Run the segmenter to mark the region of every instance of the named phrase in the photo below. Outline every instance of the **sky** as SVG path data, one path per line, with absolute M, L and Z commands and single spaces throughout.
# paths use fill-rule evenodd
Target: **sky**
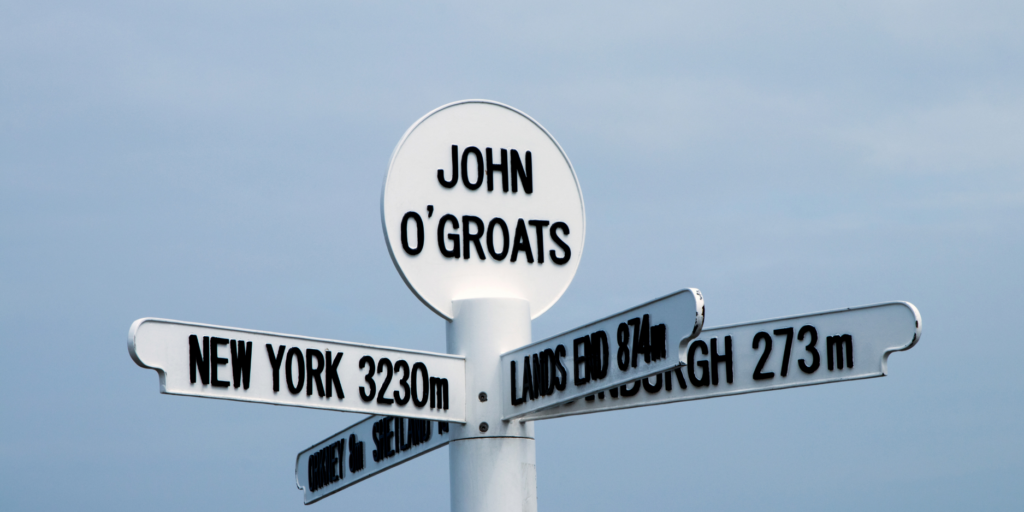
M 438 106 L 468 97 L 502 101 L 531 115 L 558 139 L 576 169 L 587 211 L 586 241 L 576 277 L 558 303 L 532 324 L 535 341 L 688 286 L 703 291 L 707 327 L 896 300 L 912 301 L 921 311 L 924 335 L 916 348 L 891 355 L 885 378 L 744 395 L 542 421 L 536 425 L 538 500 L 541 510 L 1020 510 L 1024 499 L 1024 343 L 1003 325 L 1020 321 L 1024 280 L 1024 5 L 1019 2 L 515 2 L 77 2 L 0 0 L 0 510 L 307 510 L 388 508 L 444 511 L 450 509 L 447 447 L 360 483 L 307 508 L 294 482 L 296 453 L 360 420 L 362 415 L 159 394 L 158 374 L 133 364 L 125 345 L 132 320 L 151 316 L 438 352 L 445 351 L 445 323 L 407 289 L 388 256 L 379 218 L 380 189 L 392 150 L 411 123 Z

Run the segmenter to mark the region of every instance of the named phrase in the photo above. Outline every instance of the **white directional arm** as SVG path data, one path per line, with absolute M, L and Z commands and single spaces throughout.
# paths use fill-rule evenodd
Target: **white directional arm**
M 526 415 L 524 419 L 534 420 L 755 392 L 884 376 L 887 372 L 887 358 L 891 352 L 910 349 L 921 337 L 921 317 L 916 307 L 906 302 L 894 302 L 706 329 L 686 346 L 686 365 L 557 407 Z
M 202 324 L 143 317 L 132 324 L 128 339 L 128 351 L 138 366 L 158 370 L 162 393 L 399 416 L 457 422 L 465 422 L 465 359 L 456 356 Z

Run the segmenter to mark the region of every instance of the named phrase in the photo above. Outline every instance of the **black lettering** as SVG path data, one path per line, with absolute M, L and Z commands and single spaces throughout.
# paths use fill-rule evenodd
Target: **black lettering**
M 632 359 L 631 366 L 636 369 L 638 362 L 638 358 L 640 354 L 645 354 L 646 351 L 641 342 L 641 318 L 634 318 L 627 321 L 628 325 L 632 328 Z
M 363 443 L 357 441 L 357 438 L 355 434 L 350 434 L 348 441 L 348 468 L 350 473 L 354 473 L 362 469 L 363 449 Z
M 190 380 L 192 384 L 196 384 L 196 371 L 198 370 L 203 385 L 209 385 L 209 357 L 210 353 L 209 340 L 208 336 L 203 336 L 203 347 L 200 349 L 197 335 L 189 335 Z
M 373 400 L 376 395 L 376 384 L 373 378 L 375 370 L 375 361 L 371 356 L 367 355 L 361 358 L 359 362 L 359 369 L 362 370 L 366 365 L 370 366 L 364 378 L 365 382 L 369 385 L 369 390 L 367 390 L 361 385 L 359 389 L 360 397 L 364 402 L 369 402 Z
M 457 184 L 459 172 L 458 161 L 458 146 L 453 144 L 451 148 L 452 162 L 452 177 L 450 181 L 444 179 L 444 173 L 443 169 L 438 169 L 437 174 L 437 178 L 440 184 L 446 188 L 452 188 Z
M 626 371 L 629 367 L 630 360 L 629 347 L 629 326 L 625 323 L 620 323 L 617 330 L 617 342 L 618 344 L 617 359 L 618 368 L 622 371 Z
M 318 486 L 321 488 L 325 486 L 329 483 L 329 478 L 327 466 L 328 465 L 329 457 L 328 448 L 326 447 L 320 450 L 317 458 L 318 466 Z
M 731 341 L 731 336 L 724 336 L 724 354 L 719 354 L 717 350 L 717 339 L 713 337 L 710 341 L 711 380 L 713 385 L 718 385 L 718 364 L 725 363 L 726 381 L 729 384 L 733 383 L 733 371 Z
M 218 380 L 218 370 L 220 365 L 225 365 L 230 361 L 226 358 L 218 357 L 218 349 L 220 345 L 228 346 L 229 340 L 225 338 L 215 337 L 211 337 L 210 351 L 208 355 L 210 362 L 210 378 L 212 387 L 229 387 L 229 381 Z
M 384 458 L 383 437 L 383 419 L 374 422 L 372 429 L 372 439 L 375 448 L 371 453 L 374 462 L 379 462 Z
M 427 403 L 430 392 L 429 374 L 425 364 L 421 362 L 417 362 L 412 367 L 412 398 L 413 402 L 416 407 L 424 407 Z M 419 372 L 421 376 L 419 380 L 420 386 L 422 390 L 422 395 L 418 394 L 417 379 L 417 373 Z
M 833 371 L 833 353 L 835 356 L 835 365 L 840 370 L 844 368 L 844 360 L 843 347 L 845 347 L 847 368 L 853 368 L 853 357 L 852 336 L 848 334 L 842 334 L 844 335 L 828 336 L 826 342 L 827 362 L 829 371 Z
M 667 357 L 666 340 L 666 328 L 665 324 L 655 325 L 650 328 L 650 354 L 652 360 L 660 360 Z
M 307 478 L 309 482 L 310 491 L 314 493 L 317 489 L 315 484 L 314 469 L 314 455 L 316 454 L 311 454 L 307 459 Z
M 683 375 L 682 368 L 677 366 L 673 371 L 679 384 L 681 389 L 687 389 L 687 385 Z M 672 389 L 669 385 L 667 389 Z
M 340 352 L 332 360 L 332 354 L 330 350 L 326 350 L 326 360 L 327 360 L 325 381 L 326 385 L 326 395 L 329 399 L 332 395 L 332 390 L 336 390 L 339 401 L 345 397 L 340 381 L 340 376 L 338 372 L 338 367 L 344 353 Z
M 364 443 L 357 440 L 356 434 L 351 434 L 349 437 L 349 468 L 351 473 L 355 473 L 362 470 L 364 467 Z
M 448 380 L 445 378 L 430 377 L 430 404 L 431 408 L 435 408 L 435 402 L 438 409 L 448 410 L 449 401 L 448 398 Z
M 507 152 L 504 148 L 500 150 L 500 165 L 493 164 L 492 148 L 486 148 L 487 172 L 487 191 L 493 191 L 493 172 L 500 172 L 502 177 L 502 186 L 503 192 L 509 192 L 508 169 L 508 163 Z
M 398 360 L 394 366 L 394 371 L 397 375 L 399 371 L 403 372 L 403 377 L 399 381 L 399 385 L 404 391 L 404 396 L 397 390 L 393 392 L 394 400 L 398 405 L 403 406 L 407 404 L 411 396 L 411 391 L 409 383 L 409 379 L 411 375 L 409 364 L 404 360 Z
M 562 230 L 566 236 L 570 233 L 568 225 L 563 222 L 555 222 L 549 230 L 549 235 L 551 236 L 552 240 L 562 251 L 562 256 L 557 256 L 553 249 L 549 251 L 549 255 L 554 263 L 560 265 L 564 265 L 570 260 L 571 254 L 570 247 L 561 239 L 557 233 L 558 230 Z
M 644 389 L 647 393 L 656 393 L 660 391 L 662 387 L 663 383 L 663 377 L 661 373 L 658 373 L 655 377 L 657 378 L 653 384 L 649 382 L 650 376 L 642 380 L 642 384 Z
M 511 404 L 514 406 L 518 406 L 525 402 L 526 389 L 524 384 L 522 397 L 517 397 L 517 386 L 518 384 L 516 374 L 517 374 L 516 361 L 512 360 L 510 363 L 511 385 Z
M 497 261 L 502 261 L 507 255 L 509 251 L 509 230 L 507 225 L 501 218 L 495 217 L 488 223 L 487 234 L 487 246 L 490 256 Z M 494 232 L 496 226 L 500 228 L 502 235 L 502 252 L 497 252 L 494 247 Z
M 461 253 L 459 234 L 456 232 L 448 234 L 447 238 L 453 242 L 452 249 L 449 250 L 446 245 L 444 232 L 445 226 L 449 223 L 453 224 L 453 229 L 457 230 L 460 226 L 458 219 L 454 215 L 446 214 L 439 220 L 437 235 L 440 252 L 445 258 L 460 258 Z
M 309 459 L 310 473 L 310 489 L 315 492 L 323 487 L 323 479 L 321 475 L 321 466 L 320 461 L 323 450 L 319 450 L 310 455 Z
M 573 345 L 574 349 L 574 386 L 581 386 L 589 382 L 590 378 L 588 370 L 587 358 L 590 345 L 590 336 L 588 335 L 574 339 Z M 582 345 L 584 352 L 581 356 L 579 349 Z
M 387 391 L 393 377 L 393 366 L 389 358 L 382 358 L 378 361 L 377 370 L 378 374 L 386 371 L 385 379 L 381 386 L 380 391 L 377 395 L 377 404 L 389 405 L 392 404 L 394 400 L 390 398 L 387 398 Z
M 529 355 L 524 358 L 524 363 L 523 396 L 525 400 L 528 395 L 529 400 L 537 400 L 536 387 L 533 382 L 534 381 L 531 368 Z
M 273 371 L 273 392 L 278 392 L 280 388 L 279 384 L 280 378 L 280 369 L 284 356 L 285 345 L 279 346 L 276 356 L 272 344 L 266 344 L 266 349 Z
M 805 373 L 809 374 L 814 372 L 820 367 L 820 356 L 815 346 L 818 338 L 816 330 L 813 326 L 805 325 L 799 330 L 797 339 L 803 341 L 806 334 L 810 335 L 809 344 L 804 348 L 812 356 L 810 365 L 806 364 L 803 358 L 798 360 L 799 368 Z
M 418 437 L 420 444 L 426 443 L 430 440 L 432 431 L 431 426 L 431 421 L 427 420 L 417 420 L 417 424 L 419 425 L 420 433 Z
M 645 364 L 649 364 L 651 361 L 650 327 L 649 314 L 643 314 L 642 321 L 640 328 L 640 350 L 643 350 Z
M 600 380 L 606 377 L 609 363 L 609 347 L 606 333 L 603 330 L 594 332 L 590 336 L 590 343 L 588 349 L 588 373 L 590 378 L 594 380 Z
M 299 394 L 303 389 L 305 382 L 305 365 L 302 350 L 296 347 L 292 347 L 288 350 L 285 363 L 286 377 L 286 383 L 290 393 L 295 394 Z M 293 375 L 292 371 L 293 365 L 293 360 L 297 361 L 298 367 L 297 384 L 293 384 Z
M 318 461 L 318 487 L 322 488 L 326 486 L 330 481 L 329 471 L 328 467 L 330 454 L 329 453 L 329 447 L 325 447 L 318 451 L 317 463 Z
M 526 227 L 525 221 L 521 218 L 518 220 L 513 241 L 511 257 L 510 258 L 510 262 L 516 262 L 519 252 L 525 252 L 528 263 L 533 263 L 534 260 Z
M 470 190 L 477 190 L 483 182 L 485 171 L 482 155 L 478 148 L 472 146 L 464 150 L 461 161 L 462 179 L 465 186 Z M 469 181 L 468 158 L 470 154 L 474 155 L 476 160 L 477 178 L 475 182 Z
M 644 362 L 649 364 L 651 360 L 650 349 L 650 326 L 649 315 L 645 314 L 642 319 L 636 318 L 629 320 L 628 324 L 633 327 L 633 344 L 632 367 L 637 367 L 639 355 L 642 354 L 644 358 Z
M 338 476 L 338 480 L 344 479 L 344 466 L 343 462 L 344 458 L 344 453 L 345 439 L 341 439 L 335 443 L 337 451 L 337 460 Z
M 231 362 L 233 378 L 233 384 L 236 389 L 241 385 L 245 389 L 249 389 L 252 352 L 252 342 L 247 342 L 240 340 L 231 340 Z
M 306 349 L 306 361 L 307 373 L 306 384 L 307 396 L 311 396 L 313 391 L 313 385 L 315 381 L 318 396 L 323 397 L 325 393 L 322 379 L 322 375 L 324 368 L 324 360 L 323 355 L 319 350 L 313 349 Z
M 318 486 L 322 488 L 328 483 L 328 475 L 327 468 L 328 456 L 326 447 L 317 451 Z
M 709 385 L 710 375 L 708 361 L 694 361 L 696 352 L 699 349 L 703 355 L 708 355 L 708 348 L 706 343 L 701 340 L 696 340 L 690 344 L 688 351 L 688 358 L 687 362 L 689 381 L 696 387 L 703 387 Z M 701 377 L 698 379 L 695 374 L 695 366 L 702 369 Z
M 537 396 L 546 396 L 545 389 L 546 389 L 545 374 L 546 374 L 545 369 L 541 363 L 539 356 L 539 354 L 533 354 L 531 358 L 533 365 L 532 367 L 533 371 L 533 387 Z
M 525 160 L 526 164 L 524 168 L 518 152 L 514 148 L 511 152 L 512 193 L 518 192 L 518 181 L 522 179 L 523 189 L 526 194 L 532 194 L 533 189 L 532 174 L 532 156 L 530 151 L 525 151 Z
M 486 260 L 480 239 L 484 236 L 484 228 L 483 221 L 478 217 L 466 215 L 462 217 L 463 223 L 463 255 L 465 259 L 470 259 L 471 255 L 471 245 L 475 246 L 477 254 L 481 260 Z M 470 224 L 476 226 L 477 233 L 470 233 Z
M 412 446 L 409 437 L 408 425 L 414 420 L 404 420 L 400 418 L 396 418 L 396 426 L 400 428 L 395 440 L 399 441 L 396 444 L 398 450 L 403 451 L 408 451 Z
M 771 352 L 773 343 L 772 339 L 768 333 L 762 331 L 757 333 L 754 337 L 752 343 L 752 349 L 757 350 L 762 339 L 765 343 L 764 350 L 754 370 L 753 377 L 754 380 L 765 380 L 774 378 L 774 372 L 765 372 L 763 371 Z
M 791 353 L 792 343 L 794 335 L 794 331 L 792 327 L 774 330 L 773 333 L 777 336 L 786 335 L 786 340 L 784 348 L 783 359 L 782 365 L 780 371 L 780 375 L 785 378 L 788 374 L 788 370 Z
M 330 466 L 333 448 L 329 445 L 321 449 L 321 450 L 321 486 L 325 486 L 331 482 L 333 478 L 333 472 Z
M 323 487 L 322 464 L 321 465 L 323 451 L 322 449 L 313 453 L 310 459 L 312 467 L 313 476 L 311 488 L 315 491 Z
M 549 395 L 553 394 L 555 390 L 557 381 L 556 370 L 556 366 L 555 362 L 557 358 L 553 349 L 547 348 L 541 354 L 541 363 L 544 369 L 544 374 L 545 378 L 543 380 L 544 394 Z
M 424 226 L 421 218 L 419 214 L 413 211 L 408 211 L 403 217 L 400 231 L 402 247 L 405 252 L 410 255 L 417 255 L 422 251 L 424 244 Z M 409 243 L 407 226 L 410 219 L 414 221 L 416 225 L 417 245 L 414 249 Z
M 395 441 L 394 446 L 396 453 L 400 453 L 403 449 L 403 443 L 406 442 L 404 433 L 405 429 L 405 423 L 402 418 L 396 417 L 395 416 L 394 423 Z
M 549 225 L 549 221 L 543 220 L 530 220 L 528 224 L 536 228 L 537 252 L 536 250 L 538 264 L 542 264 L 544 260 L 543 233 L 543 228 Z
M 557 381 L 555 384 L 555 388 L 560 391 L 564 391 L 567 385 L 567 373 L 561 359 L 566 356 L 566 348 L 562 345 L 558 345 L 555 349 L 555 370 L 558 375 Z M 607 351 L 607 345 L 606 347 L 606 353 Z
M 337 470 L 338 454 L 336 451 L 337 447 L 337 443 L 333 443 L 328 447 L 329 459 L 329 471 L 330 481 L 334 482 L 340 479 L 339 471 Z

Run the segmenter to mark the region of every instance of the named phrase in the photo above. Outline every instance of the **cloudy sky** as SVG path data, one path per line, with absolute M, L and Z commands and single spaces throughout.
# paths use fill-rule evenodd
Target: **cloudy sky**
M 1019 510 L 1024 500 L 1024 344 L 1015 330 L 1024 301 L 1024 5 L 1018 2 L 613 2 L 536 3 L 160 2 L 0 1 L 0 510 L 287 510 L 392 508 L 441 511 L 449 509 L 446 447 L 305 508 L 294 484 L 295 453 L 361 419 L 359 415 L 159 394 L 158 374 L 134 365 L 124 344 L 132 320 L 152 316 L 443 352 L 446 323 L 410 294 L 389 258 L 379 221 L 379 192 L 391 152 L 406 128 L 432 108 L 463 98 L 497 99 L 531 114 L 559 140 L 576 169 L 586 203 L 587 239 L 577 276 L 560 301 L 532 324 L 536 340 L 687 286 L 701 289 L 708 305 L 705 327 L 894 300 L 912 301 L 921 310 L 925 331 L 918 347 L 892 355 L 885 378 L 542 421 L 536 426 L 539 504 L 542 510 L 965 510 Z

